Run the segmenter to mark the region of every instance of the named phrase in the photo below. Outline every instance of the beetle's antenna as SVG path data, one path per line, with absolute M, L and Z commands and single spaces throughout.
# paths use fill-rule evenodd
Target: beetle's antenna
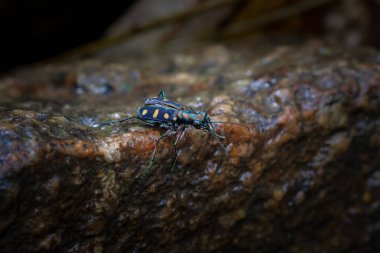
M 110 121 L 102 123 L 96 126 L 97 127 L 101 127 L 106 125 L 110 125 L 119 123 L 130 120 L 130 119 L 137 118 L 136 114 L 135 116 L 133 116 L 121 119 L 121 120 Z
M 227 124 L 238 125 L 244 127 L 250 132 L 250 128 L 247 126 L 243 124 L 237 123 L 228 122 L 218 121 L 210 121 L 210 123 L 215 124 Z

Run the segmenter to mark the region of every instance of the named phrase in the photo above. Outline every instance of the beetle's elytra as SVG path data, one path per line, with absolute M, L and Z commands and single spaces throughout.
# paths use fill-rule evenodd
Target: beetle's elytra
M 144 106 L 138 108 L 138 112 L 137 117 L 144 120 L 158 122 L 166 123 L 171 125 L 172 123 L 176 121 L 177 110 L 176 109 L 160 106 Z

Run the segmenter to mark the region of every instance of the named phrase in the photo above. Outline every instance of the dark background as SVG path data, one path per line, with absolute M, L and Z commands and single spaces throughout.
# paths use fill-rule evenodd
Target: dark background
M 28 1 L 14 0 L 0 0 L 0 53 L 1 57 L 0 66 L 0 72 L 8 71 L 16 67 L 53 57 L 67 50 L 75 48 L 102 37 L 107 28 L 123 15 L 132 17 L 121 23 L 119 27 L 125 26 L 126 31 L 134 31 L 133 36 L 170 25 L 170 29 L 165 30 L 157 40 L 152 40 L 150 44 L 165 43 L 169 40 L 178 37 L 190 37 L 195 33 L 213 34 L 206 40 L 213 40 L 219 42 L 226 40 L 240 40 L 248 36 L 264 36 L 272 34 L 297 38 L 301 40 L 307 38 L 319 38 L 327 43 L 341 45 L 351 48 L 364 45 L 380 48 L 380 0 L 351 0 L 331 1 L 314 0 L 317 5 L 303 10 L 303 4 L 313 1 L 307 0 L 275 0 L 271 1 L 255 0 L 218 1 L 210 0 L 190 0 L 182 1 L 174 0 L 173 5 L 169 0 L 91 1 L 74 1 L 32 0 Z M 200 13 L 197 9 L 201 6 L 225 1 L 227 4 L 204 10 Z M 149 23 L 154 24 L 155 20 L 158 24 L 137 29 L 131 25 Z M 128 11 L 137 6 L 138 11 L 130 12 Z M 178 10 L 186 15 L 176 16 Z M 178 9 L 178 3 L 183 3 L 183 8 Z M 162 23 L 163 18 L 170 18 Z M 155 12 L 162 14 L 155 16 Z
M 49 57 L 53 56 L 60 52 L 77 46 L 100 37 L 108 26 L 117 18 L 126 11 L 130 5 L 135 1 L 131 0 L 119 1 L 114 0 L 100 1 L 78 1 L 68 0 L 62 1 L 40 0 L 23 1 L 21 0 L 0 0 L 0 10 L 1 52 L 0 71 L 8 69 L 17 65 L 29 63 Z

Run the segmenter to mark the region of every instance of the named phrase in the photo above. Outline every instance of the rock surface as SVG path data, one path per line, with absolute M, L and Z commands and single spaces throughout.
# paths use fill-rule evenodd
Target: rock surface
M 261 51 L 214 46 L 166 54 L 127 58 L 117 61 L 107 59 L 33 68 L 0 79 L 0 252 L 252 252 L 376 252 L 380 247 L 380 53 L 367 49 L 348 51 L 314 44 L 301 47 L 282 47 Z M 93 127 L 98 123 L 135 114 L 144 97 L 156 95 L 163 86 L 170 98 L 198 110 L 207 109 L 213 120 L 241 123 L 249 126 L 250 132 L 238 125 L 218 124 L 215 131 L 225 136 L 226 154 L 208 132 L 190 129 L 178 147 L 179 155 L 175 170 L 171 171 L 174 136 L 163 139 L 158 148 L 157 158 L 150 173 L 143 177 L 157 138 L 165 131 L 133 121 L 102 128 Z

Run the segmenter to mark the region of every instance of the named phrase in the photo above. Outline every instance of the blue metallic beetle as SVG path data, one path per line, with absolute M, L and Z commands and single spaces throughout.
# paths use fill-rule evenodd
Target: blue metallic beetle
M 167 130 L 167 131 L 158 138 L 148 167 L 145 174 L 149 172 L 154 162 L 158 144 L 159 144 L 160 140 L 167 136 L 178 134 L 173 146 L 174 146 L 174 156 L 172 168 L 174 168 L 177 158 L 177 145 L 184 135 L 186 130 L 190 126 L 211 133 L 216 138 L 220 145 L 224 148 L 220 140 L 226 137 L 217 134 L 212 124 L 222 123 L 239 125 L 245 127 L 250 130 L 247 126 L 238 123 L 222 122 L 221 121 L 213 122 L 205 111 L 196 111 L 191 108 L 187 108 L 183 105 L 167 99 L 164 89 L 162 90 L 157 97 L 148 97 L 144 102 L 144 106 L 138 108 L 136 115 L 119 120 L 106 122 L 98 125 L 98 127 L 119 123 L 133 119 L 138 119 L 152 126 L 158 126 Z

